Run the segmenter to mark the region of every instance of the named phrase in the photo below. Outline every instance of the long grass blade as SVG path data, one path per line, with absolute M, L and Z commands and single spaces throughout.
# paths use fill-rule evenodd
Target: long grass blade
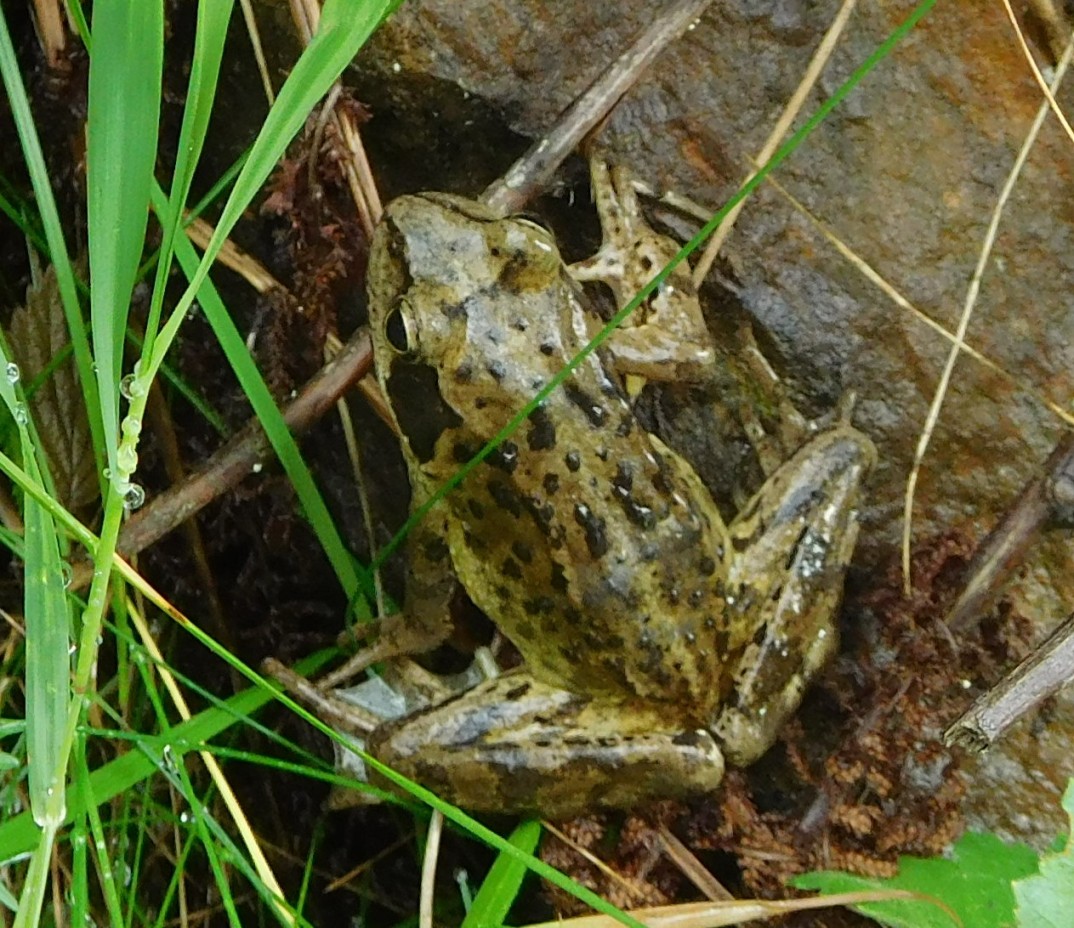
M 153 296 L 145 332 L 145 352 L 151 352 L 158 327 L 167 281 L 171 268 L 175 236 L 180 235 L 184 217 L 184 210 L 200 155 L 204 145 L 215 96 L 229 20 L 233 7 L 233 0 L 203 0 L 199 3 L 193 56 L 176 159 L 166 214 L 159 216 L 164 234 L 157 265 Z
M 101 413 L 110 469 L 116 481 L 124 471 L 117 464 L 119 401 L 124 338 L 131 296 L 143 250 L 156 154 L 161 91 L 163 44 L 163 9 L 160 0 L 115 1 L 95 4 L 88 85 L 87 149 L 87 204 L 92 335 Z

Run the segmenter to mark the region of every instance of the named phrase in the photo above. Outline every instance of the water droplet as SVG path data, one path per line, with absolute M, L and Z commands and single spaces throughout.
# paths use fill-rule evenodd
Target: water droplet
M 111 480 L 112 472 L 109 467 L 105 467 L 102 472 L 102 477 L 107 481 Z
M 9 362 L 6 366 L 5 371 L 5 375 L 9 383 L 13 385 L 17 384 L 19 382 L 21 375 L 18 365 L 13 362 Z
M 129 400 L 133 398 L 132 389 L 135 379 L 134 374 L 127 374 L 121 379 L 119 388 L 121 394 L 125 399 Z
M 26 426 L 29 422 L 29 415 L 24 403 L 18 403 L 14 405 L 13 416 L 17 424 L 21 426 Z
M 123 497 L 124 507 L 129 511 L 135 510 L 139 508 L 144 504 L 146 497 L 145 491 L 140 485 L 131 483 Z
M 258 474 L 262 472 L 263 468 L 263 462 L 255 462 L 251 469 L 253 474 Z
M 121 474 L 130 475 L 137 469 L 138 461 L 138 456 L 136 451 L 132 442 L 128 441 L 124 441 L 117 450 L 116 459 L 117 466 Z M 125 492 L 126 487 L 116 487 L 121 492 Z

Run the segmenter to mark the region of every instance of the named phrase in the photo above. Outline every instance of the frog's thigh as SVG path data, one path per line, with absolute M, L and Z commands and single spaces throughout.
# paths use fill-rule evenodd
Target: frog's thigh
M 627 808 L 650 796 L 683 796 L 713 790 L 722 778 L 724 762 L 710 733 L 674 731 L 651 710 L 593 702 L 535 680 L 522 670 L 502 676 L 435 707 L 378 729 L 370 738 L 369 750 L 376 758 L 456 804 L 475 811 L 521 814 L 535 813 L 554 818 L 572 817 L 597 808 Z
M 846 568 L 851 558 L 858 531 L 857 508 L 861 482 L 876 457 L 870 440 L 847 425 L 820 434 L 773 474 L 729 528 L 735 553 L 728 577 L 728 605 L 754 633 L 735 671 L 733 696 L 722 707 L 714 726 L 728 760 L 739 765 L 749 764 L 771 746 L 784 722 L 799 706 L 806 685 L 837 647 L 835 616 L 841 600 Z

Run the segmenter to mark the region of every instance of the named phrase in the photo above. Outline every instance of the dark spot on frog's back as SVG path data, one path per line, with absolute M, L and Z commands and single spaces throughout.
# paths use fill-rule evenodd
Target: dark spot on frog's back
M 633 466 L 627 461 L 620 461 L 617 466 L 617 472 L 613 480 L 613 495 L 620 504 L 625 514 L 631 523 L 643 529 L 650 529 L 654 527 L 657 521 L 656 515 L 651 507 L 638 502 L 632 494 L 634 478 Z
M 441 307 L 441 311 L 448 319 L 455 320 L 465 320 L 468 314 L 465 301 L 446 304 Z
M 525 696 L 529 691 L 530 687 L 530 683 L 523 683 L 509 690 L 505 695 L 505 700 L 518 700 Z
M 418 461 L 424 464 L 433 458 L 437 441 L 445 432 L 458 428 L 463 421 L 456 411 L 444 402 L 440 391 L 438 371 L 429 366 L 396 359 L 392 364 L 386 382 L 388 397 L 401 430 Z
M 540 596 L 526 600 L 522 603 L 523 609 L 530 615 L 545 615 L 551 613 L 555 607 L 555 602 L 551 597 L 545 596 Z
M 431 539 L 425 544 L 423 553 L 426 559 L 434 563 L 444 560 L 450 553 L 447 543 L 441 537 L 436 537 Z
M 569 585 L 564 566 L 561 563 L 554 561 L 551 568 L 550 587 L 558 592 L 566 592 Z
M 529 414 L 529 428 L 527 438 L 528 447 L 534 451 L 545 450 L 555 448 L 556 438 L 556 430 L 555 425 L 544 407 L 538 407 Z
M 598 428 L 603 426 L 607 417 L 607 411 L 601 403 L 573 382 L 569 381 L 563 385 L 565 393 L 570 402 L 582 411 L 592 426 Z
M 520 541 L 516 541 L 512 543 L 511 549 L 513 554 L 521 563 L 528 564 L 532 563 L 533 557 L 533 551 L 528 545 Z
M 511 557 L 506 557 L 502 565 L 501 570 L 504 576 L 514 580 L 522 580 L 522 571 L 517 561 Z
M 592 557 L 598 559 L 608 552 L 609 545 L 605 528 L 605 520 L 594 514 L 589 507 L 583 504 L 576 504 L 574 509 L 575 521 L 583 528 L 587 546 Z
M 518 447 L 513 441 L 505 440 L 490 454 L 486 460 L 491 465 L 509 475 L 515 471 L 519 460 Z
M 466 529 L 463 534 L 463 540 L 467 547 L 476 554 L 480 554 L 487 549 L 487 545 L 483 538 L 478 534 Z
M 501 480 L 493 479 L 487 483 L 488 492 L 499 508 L 507 512 L 516 518 L 522 515 L 523 507 L 522 499 L 516 491 Z

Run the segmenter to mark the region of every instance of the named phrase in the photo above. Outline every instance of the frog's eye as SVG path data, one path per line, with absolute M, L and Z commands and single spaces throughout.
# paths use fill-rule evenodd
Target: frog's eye
M 415 346 L 408 323 L 408 314 L 409 306 L 404 299 L 398 299 L 389 311 L 384 321 L 383 331 L 388 344 L 401 354 L 409 354 Z

